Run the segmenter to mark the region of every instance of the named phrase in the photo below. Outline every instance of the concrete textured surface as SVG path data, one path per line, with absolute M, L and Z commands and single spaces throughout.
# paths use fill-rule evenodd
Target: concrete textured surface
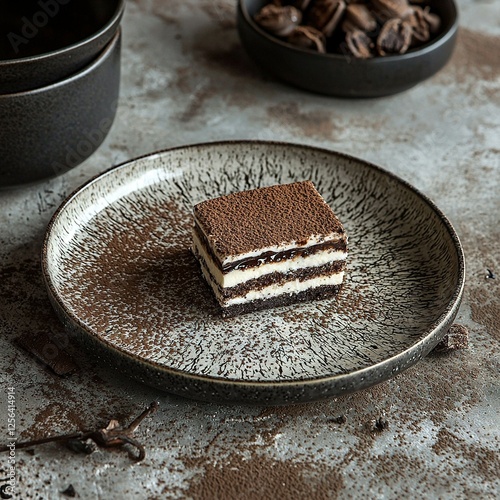
M 439 74 L 405 93 L 377 100 L 343 100 L 314 95 L 291 88 L 264 74 L 244 55 L 235 27 L 235 0 L 129 0 L 123 23 L 122 85 L 117 118 L 106 141 L 92 157 L 70 172 L 40 184 L 0 192 L 0 315 L 1 445 L 9 436 L 8 416 L 15 410 L 15 437 L 20 441 L 102 426 L 113 417 L 126 424 L 156 399 L 161 408 L 138 428 L 136 438 L 146 446 L 146 458 L 138 464 L 130 460 L 125 449 L 99 449 L 90 455 L 78 454 L 57 443 L 15 452 L 16 498 L 67 498 L 72 484 L 78 498 L 240 498 L 244 499 L 355 498 L 498 498 L 500 494 L 500 6 L 497 0 L 459 0 L 460 30 L 454 57 Z M 63 331 L 49 303 L 40 271 L 40 249 L 47 223 L 62 200 L 88 178 L 120 162 L 156 150 L 186 144 L 226 139 L 264 139 L 297 142 L 346 152 L 374 162 L 404 178 L 434 200 L 454 224 L 465 249 L 467 268 L 465 296 L 457 321 L 470 330 L 470 348 L 447 354 L 432 354 L 412 368 L 379 386 L 341 398 L 290 407 L 224 406 L 185 400 L 144 386 L 99 364 L 70 345 L 79 369 L 68 377 L 59 377 L 18 346 L 19 335 Z M 8 453 L 0 454 L 0 489 L 9 471 Z M 16 406 L 9 406 L 8 387 L 14 390 Z

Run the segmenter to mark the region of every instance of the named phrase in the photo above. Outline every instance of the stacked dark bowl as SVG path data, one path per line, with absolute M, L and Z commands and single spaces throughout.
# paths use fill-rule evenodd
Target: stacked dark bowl
M 124 0 L 16 0 L 4 8 L 0 22 L 2 37 L 0 41 L 0 189 L 34 182 L 60 174 L 78 165 L 96 150 L 109 132 L 116 112 L 120 78 L 120 47 L 121 37 L 120 24 L 125 4 Z

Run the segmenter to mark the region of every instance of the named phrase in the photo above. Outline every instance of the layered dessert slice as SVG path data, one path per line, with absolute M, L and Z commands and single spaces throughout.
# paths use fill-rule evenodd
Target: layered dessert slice
M 280 306 L 330 296 L 338 292 L 343 281 L 347 254 L 347 236 L 341 223 L 310 181 L 305 181 L 240 192 L 201 202 L 194 207 L 193 252 L 200 264 L 204 277 L 212 289 L 225 317 L 233 316 L 265 308 Z

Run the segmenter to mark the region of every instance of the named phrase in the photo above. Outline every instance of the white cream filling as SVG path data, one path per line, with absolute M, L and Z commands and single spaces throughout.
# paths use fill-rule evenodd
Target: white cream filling
M 228 299 L 224 299 L 219 292 L 216 286 L 211 279 L 206 267 L 202 265 L 202 271 L 206 280 L 211 286 L 218 302 L 224 307 L 253 301 L 261 299 L 270 299 L 285 294 L 295 294 L 321 286 L 329 286 L 342 284 L 344 276 L 344 271 L 330 275 L 317 277 L 302 281 L 297 279 L 279 284 L 273 284 L 258 290 L 250 290 L 244 295 Z
M 224 303 L 225 306 L 244 303 L 247 302 L 260 299 L 269 299 L 284 294 L 296 294 L 311 289 L 326 285 L 339 285 L 343 282 L 344 271 L 327 276 L 322 276 L 303 281 L 299 281 L 298 279 L 279 284 L 270 285 L 259 290 L 252 290 L 243 296 L 233 298 Z
M 206 266 L 221 288 L 230 288 L 246 282 L 274 272 L 285 273 L 294 271 L 305 268 L 317 267 L 340 260 L 345 260 L 347 256 L 347 252 L 334 250 L 324 250 L 304 257 L 298 256 L 292 259 L 285 259 L 279 262 L 271 262 L 255 267 L 251 267 L 244 269 L 236 269 L 224 274 L 215 263 L 199 239 L 195 231 L 193 231 L 193 243 L 195 251 L 204 261 Z
M 296 240 L 288 243 L 289 244 L 266 247 L 247 253 L 222 257 L 211 244 L 211 249 L 224 267 L 224 265 L 248 258 L 257 257 L 265 252 L 271 252 L 276 253 L 299 248 L 304 249 L 318 244 L 340 240 L 342 236 L 338 233 L 331 233 L 328 235 L 314 235 L 308 238 L 306 244 L 299 244 Z M 195 219 L 195 221 L 200 230 L 208 241 L 209 240 L 201 224 Z

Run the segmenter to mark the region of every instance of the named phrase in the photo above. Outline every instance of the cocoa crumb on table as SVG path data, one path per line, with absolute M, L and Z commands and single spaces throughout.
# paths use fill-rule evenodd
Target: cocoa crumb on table
M 469 333 L 467 328 L 463 325 L 457 324 L 453 324 L 450 328 L 443 340 L 436 345 L 435 350 L 437 352 L 445 352 L 464 349 L 468 348 L 469 344 L 468 340 L 469 338 Z

